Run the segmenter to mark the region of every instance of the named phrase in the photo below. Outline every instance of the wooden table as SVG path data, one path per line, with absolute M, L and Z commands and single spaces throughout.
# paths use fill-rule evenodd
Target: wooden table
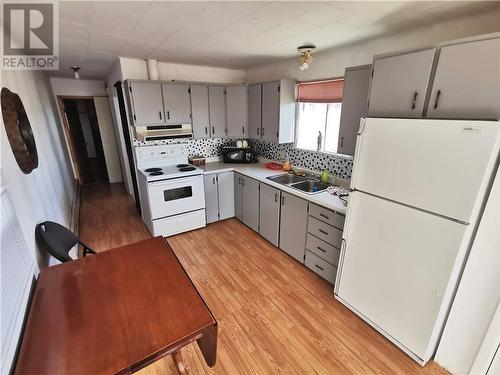
M 126 374 L 134 372 L 171 353 L 177 366 L 182 371 L 180 348 L 196 340 L 208 365 L 214 367 L 216 360 L 217 332 L 217 322 L 164 238 L 157 237 L 42 270 L 38 281 L 21 346 L 15 374 L 43 375 L 70 374 Z

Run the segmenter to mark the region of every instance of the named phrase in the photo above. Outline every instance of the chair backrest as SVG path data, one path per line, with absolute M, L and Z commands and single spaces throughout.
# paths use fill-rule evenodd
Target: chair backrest
M 61 262 L 66 262 L 74 260 L 69 256 L 69 252 L 73 246 L 79 242 L 78 237 L 65 227 L 57 223 L 48 221 L 37 224 L 35 231 L 35 235 L 38 245 Z

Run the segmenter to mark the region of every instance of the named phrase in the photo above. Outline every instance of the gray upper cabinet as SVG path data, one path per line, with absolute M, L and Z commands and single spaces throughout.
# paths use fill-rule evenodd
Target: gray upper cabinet
M 290 143 L 294 142 L 295 117 L 295 84 L 294 80 L 282 79 L 281 80 L 262 84 L 262 119 L 261 138 L 268 141 L 282 143 Z
M 350 155 L 354 155 L 357 134 L 361 118 L 366 116 L 368 96 L 371 78 L 371 64 L 362 66 L 347 68 L 345 72 L 344 81 L 344 92 L 342 101 L 342 105 L 340 121 L 340 126 L 337 152 L 341 154 Z
M 133 81 L 128 82 L 132 114 L 131 114 L 134 126 L 143 126 L 163 124 L 165 123 L 161 84 L 156 82 L 146 82 Z
M 226 98 L 227 120 L 227 135 L 230 137 L 246 137 L 248 133 L 247 120 L 247 90 L 246 86 L 228 86 L 226 89 Z
M 416 118 L 422 117 L 424 108 L 424 103 L 434 61 L 435 49 L 428 49 L 394 56 L 382 57 L 376 57 L 374 60 L 372 80 L 369 99 L 368 116 L 373 117 L 393 117 Z
M 207 175 L 204 175 L 204 185 L 206 208 L 206 219 L 207 223 L 211 223 L 219 220 L 219 204 L 218 197 L 217 178 L 217 174 L 211 174 Z
M 260 235 L 276 246 L 278 246 L 279 240 L 280 207 L 281 191 L 268 185 L 260 183 L 260 226 L 259 231 Z
M 226 137 L 226 111 L 225 92 L 225 88 L 222 86 L 209 86 L 209 108 L 211 136 L 214 137 Z
M 234 206 L 235 216 L 238 220 L 243 221 L 243 200 L 242 195 L 243 177 L 242 175 L 238 173 L 234 173 Z
M 217 178 L 218 193 L 219 215 L 219 219 L 222 220 L 235 216 L 234 184 L 234 172 L 225 172 L 221 173 L 218 173 Z
M 193 134 L 194 138 L 209 138 L 210 136 L 209 102 L 208 91 L 208 86 L 204 85 L 191 85 L 191 104 L 192 118 Z
M 262 117 L 262 84 L 253 84 L 248 86 L 248 136 L 251 138 L 258 139 L 261 137 Z
M 259 182 L 251 178 L 242 175 L 242 222 L 248 226 L 252 229 L 257 232 L 259 231 Z
M 189 90 L 189 85 L 185 84 L 167 83 L 163 83 L 162 88 L 164 108 L 165 120 L 166 124 L 187 124 L 191 123 L 191 106 Z
M 500 119 L 500 37 L 491 39 L 479 40 L 441 47 L 427 113 L 427 117 L 434 118 L 479 119 Z
M 279 247 L 293 257 L 302 263 L 304 261 L 306 238 L 308 214 L 308 202 L 302 199 L 288 193 L 282 192 L 281 203 L 280 234 Z

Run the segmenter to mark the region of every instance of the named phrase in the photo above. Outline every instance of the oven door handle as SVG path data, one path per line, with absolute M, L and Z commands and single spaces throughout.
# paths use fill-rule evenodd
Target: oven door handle
M 203 176 L 201 175 L 202 174 L 188 177 L 181 177 L 164 180 L 149 182 L 148 185 L 155 186 L 168 185 L 173 183 L 184 182 L 189 183 L 187 182 L 199 180 Z

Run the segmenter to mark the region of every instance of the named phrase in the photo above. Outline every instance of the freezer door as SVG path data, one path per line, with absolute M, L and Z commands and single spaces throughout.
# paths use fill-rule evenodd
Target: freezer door
M 351 188 L 413 206 L 467 223 L 472 222 L 489 182 L 499 152 L 500 138 L 499 134 L 500 122 L 478 121 L 390 119 L 376 118 L 368 118 L 361 124 L 357 142 Z
M 350 198 L 349 209 L 344 230 L 344 244 L 341 256 L 340 274 L 337 279 L 336 292 L 337 296 L 357 313 L 401 347 L 412 353 L 424 363 L 431 356 L 445 317 L 447 308 L 465 252 L 465 235 L 467 226 L 454 221 L 359 192 L 353 192 Z

